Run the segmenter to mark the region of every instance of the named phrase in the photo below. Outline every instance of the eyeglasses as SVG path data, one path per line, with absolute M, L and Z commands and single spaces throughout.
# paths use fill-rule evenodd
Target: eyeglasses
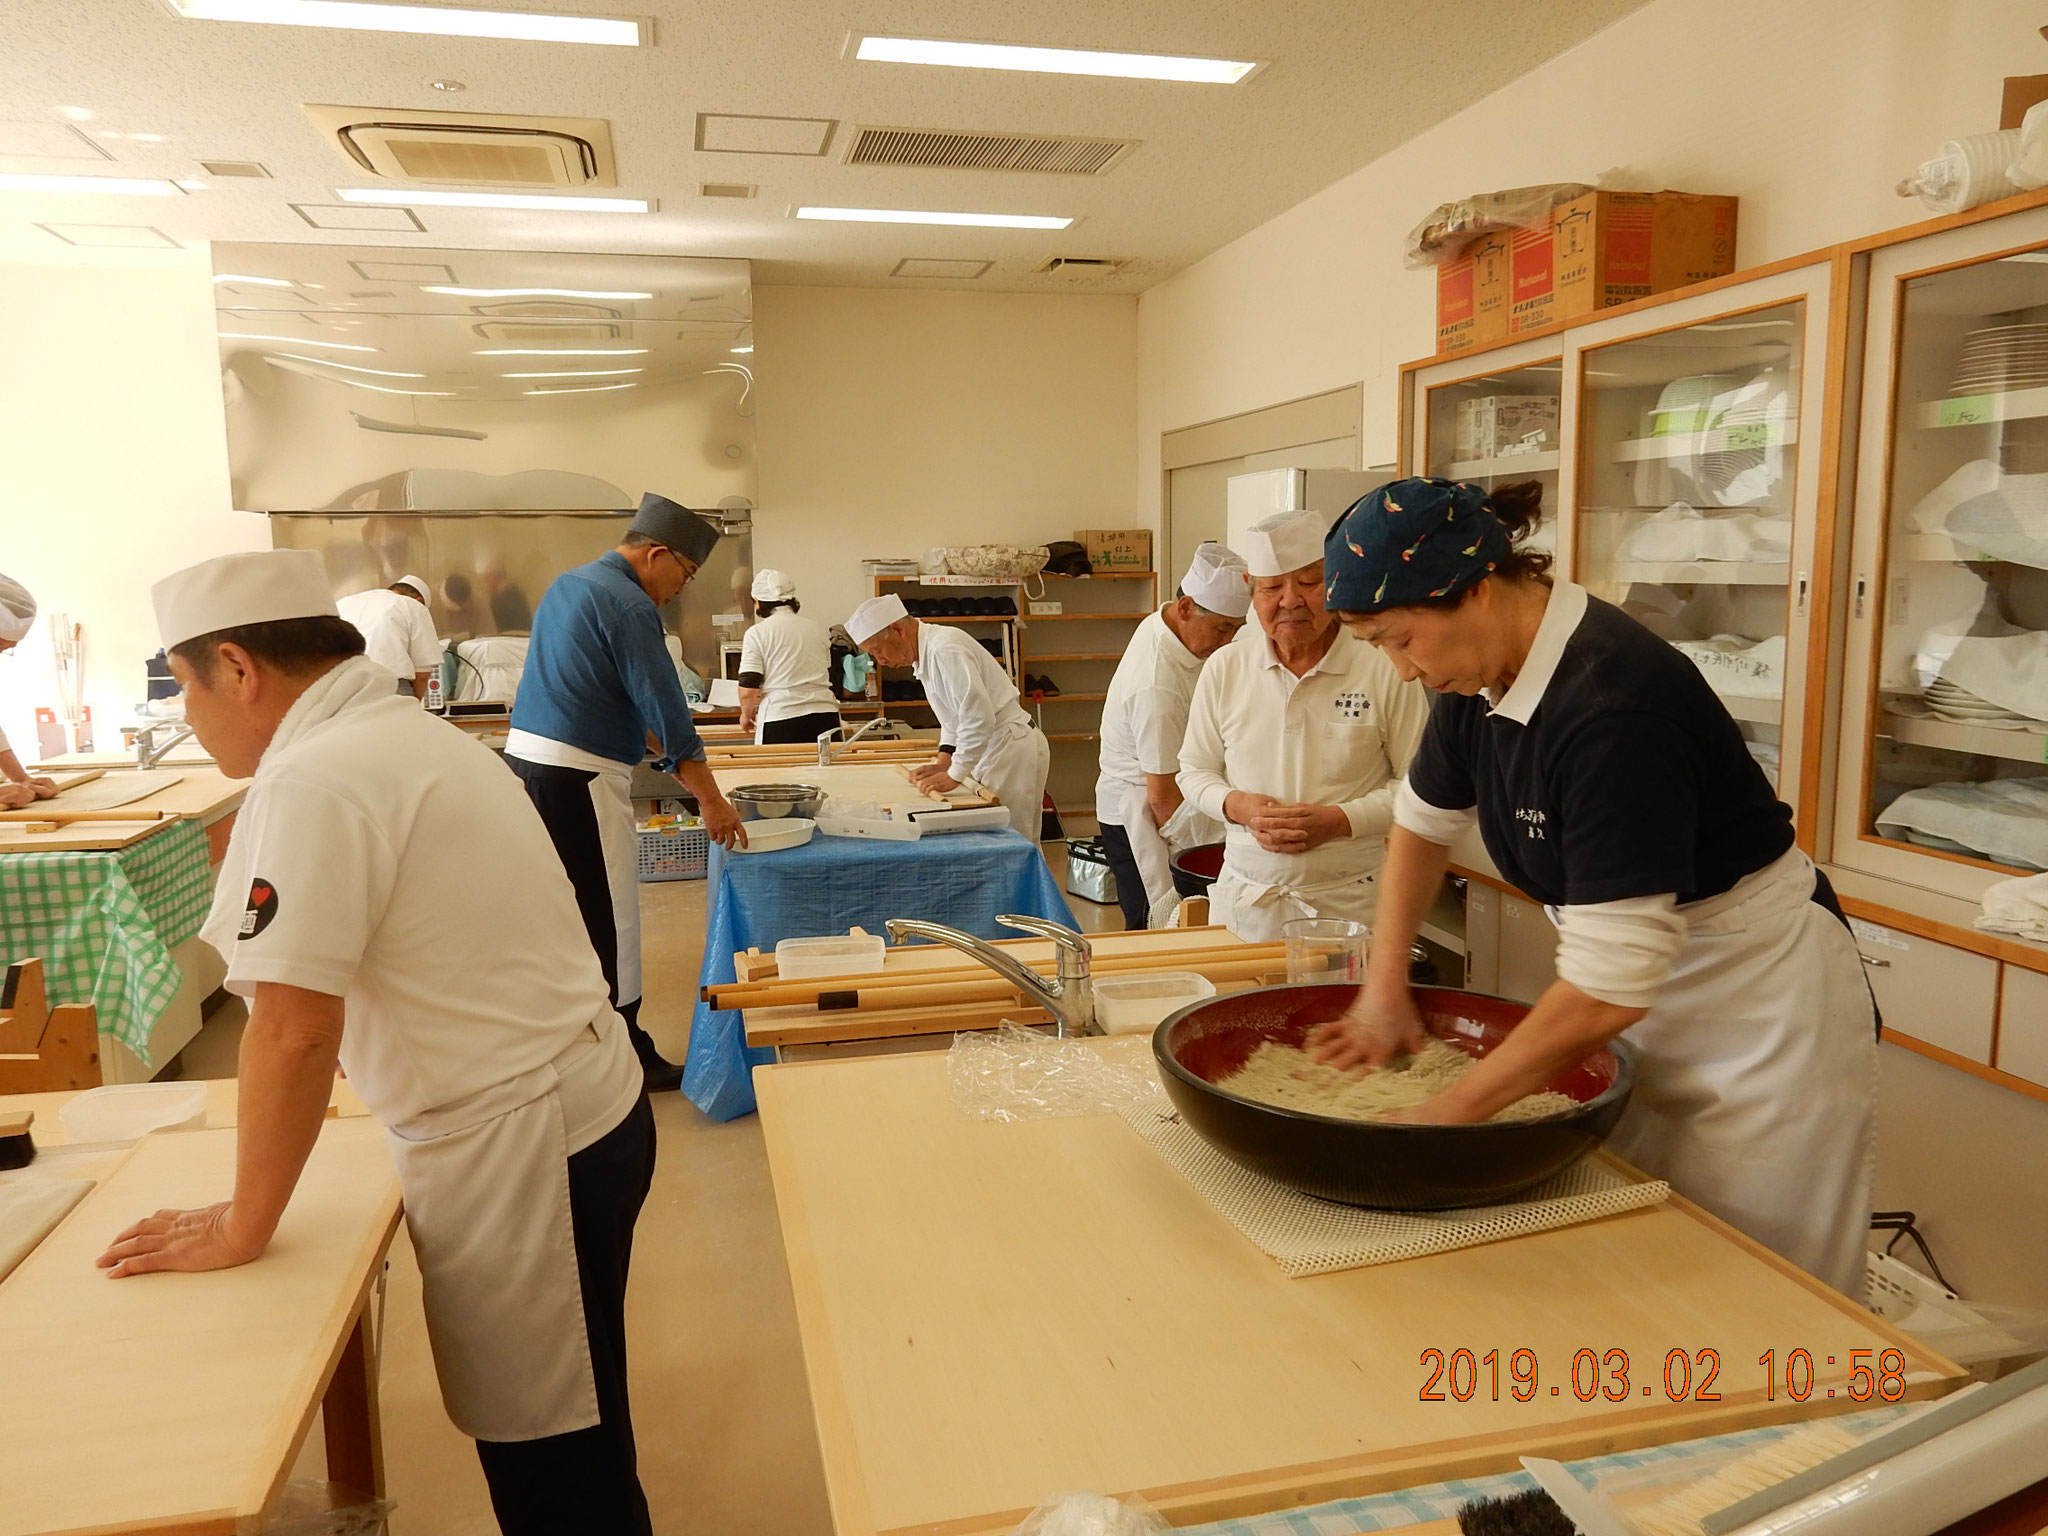
M 699 568 L 695 563 L 682 556 L 669 546 L 663 545 L 655 546 L 676 561 L 683 571 L 683 578 L 686 583 L 693 579 Z

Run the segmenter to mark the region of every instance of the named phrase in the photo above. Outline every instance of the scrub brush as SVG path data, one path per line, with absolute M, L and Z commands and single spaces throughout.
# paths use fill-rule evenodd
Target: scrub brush
M 30 1110 L 0 1111 L 0 1170 L 24 1167 L 34 1159 L 36 1150 L 30 1129 L 34 1119 L 34 1112 Z
M 1457 1511 L 1456 1520 L 1461 1536 L 1577 1536 L 1577 1528 L 1550 1495 L 1540 1489 L 1532 1489 L 1502 1498 L 1489 1498 L 1466 1504 Z

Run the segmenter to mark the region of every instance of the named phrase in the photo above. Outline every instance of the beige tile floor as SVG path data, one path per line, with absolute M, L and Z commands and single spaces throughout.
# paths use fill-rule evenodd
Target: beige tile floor
M 812 1422 L 796 1323 L 759 1125 L 753 1117 L 716 1125 L 675 1092 L 654 1099 L 660 1150 L 653 1188 L 638 1225 L 629 1305 L 633 1406 L 644 1481 L 659 1536 L 831 1536 L 832 1529 Z M 490 1536 L 497 1530 L 470 1442 L 450 1424 L 440 1403 L 424 1329 L 417 1267 L 401 1227 L 388 1268 L 381 1400 L 393 1536 Z M 706 886 L 699 881 L 642 886 L 645 1003 L 641 1018 L 670 1059 L 682 1060 L 700 963 L 706 915 Z M 219 1009 L 182 1056 L 187 1077 L 232 1077 L 243 1016 L 238 1003 Z M 1075 898 L 1070 905 L 1087 932 L 1121 929 L 1119 912 Z M 297 1475 L 319 1477 L 321 1465 L 316 1432 Z M 1064 846 L 1046 844 L 1055 875 L 1064 876 Z

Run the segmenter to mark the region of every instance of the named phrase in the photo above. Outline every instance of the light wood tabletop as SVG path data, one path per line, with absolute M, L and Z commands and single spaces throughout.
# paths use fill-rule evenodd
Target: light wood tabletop
M 38 1148 L 68 1145 L 72 1141 L 59 1114 L 63 1105 L 76 1096 L 79 1090 L 26 1094 L 0 1094 L 0 1112 L 23 1109 L 34 1111 L 36 1118 L 31 1133 Z M 238 1081 L 234 1079 L 204 1079 L 207 1103 L 205 1129 L 233 1128 L 238 1122 Z M 329 1114 L 335 1117 L 362 1117 L 369 1113 L 345 1078 L 337 1076 L 329 1097 Z
M 109 1281 L 92 1264 L 116 1232 L 157 1208 L 201 1206 L 225 1197 L 233 1183 L 235 1134 L 229 1129 L 146 1136 L 0 1287 L 0 1536 L 254 1532 L 279 1494 L 317 1410 L 324 1406 L 330 1477 L 370 1493 L 381 1491 L 374 1378 L 363 1313 L 399 1216 L 399 1190 L 382 1130 L 366 1117 L 327 1121 L 276 1236 L 261 1259 L 240 1268 L 204 1274 L 159 1274 Z
M 52 831 L 27 831 L 36 822 L 0 822 L 0 852 L 111 851 L 129 846 L 181 819 L 196 819 L 211 828 L 239 807 L 248 790 L 248 781 L 230 778 L 210 764 L 178 764 L 151 771 L 165 782 L 161 790 L 118 807 L 139 813 L 136 820 L 96 820 L 73 822 Z M 38 804 L 59 813 L 65 807 L 61 796 Z
M 1684 1202 L 1444 1255 L 1289 1280 L 1115 1115 L 990 1124 L 961 1118 L 948 1102 L 944 1056 L 895 1055 L 757 1068 L 755 1078 L 837 1536 L 998 1536 L 1045 1498 L 1068 1488 L 1143 1495 L 1178 1526 L 1515 1468 L 1522 1453 L 1570 1459 L 1849 1409 L 1850 1351 L 1900 1349 L 1910 1396 L 1940 1393 L 1963 1379 L 1960 1369 Z M 1477 1374 L 1459 1379 L 1470 1400 L 1427 1401 L 1429 1351 L 1471 1351 Z M 1802 1404 L 1784 1386 L 1787 1357 L 1808 1350 L 1818 1383 Z M 1539 1370 L 1529 1401 L 1516 1401 L 1513 1353 L 1531 1350 Z M 1697 1392 L 1714 1351 L 1718 1401 L 1669 1400 L 1687 1389 L 1676 1350 Z M 1593 1401 L 1575 1394 L 1572 1363 L 1581 1349 L 1595 1352 L 1579 1377 Z M 1777 1385 L 1767 1396 L 1760 1356 L 1775 1350 Z M 1497 1401 L 1483 1360 L 1498 1350 Z

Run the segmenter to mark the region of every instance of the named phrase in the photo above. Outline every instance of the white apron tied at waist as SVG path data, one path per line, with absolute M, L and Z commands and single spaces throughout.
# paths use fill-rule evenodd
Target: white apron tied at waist
M 1120 824 L 1124 829 L 1147 895 L 1149 928 L 1165 927 L 1179 899 L 1173 884 L 1171 862 L 1173 855 L 1196 846 L 1223 840 L 1224 827 L 1202 814 L 1192 802 L 1185 799 L 1163 828 L 1155 824 L 1144 787 L 1123 784 L 1119 798 Z
M 1254 880 L 1237 869 L 1227 849 L 1222 870 L 1210 891 L 1212 918 L 1245 942 L 1271 942 L 1282 937 L 1281 926 L 1291 919 L 1306 917 L 1345 919 L 1370 924 L 1377 904 L 1376 876 L 1383 861 L 1384 843 L 1379 839 L 1360 839 L 1357 851 L 1363 856 L 1369 843 L 1373 855 L 1357 858 L 1351 871 L 1340 878 L 1311 883 Z

